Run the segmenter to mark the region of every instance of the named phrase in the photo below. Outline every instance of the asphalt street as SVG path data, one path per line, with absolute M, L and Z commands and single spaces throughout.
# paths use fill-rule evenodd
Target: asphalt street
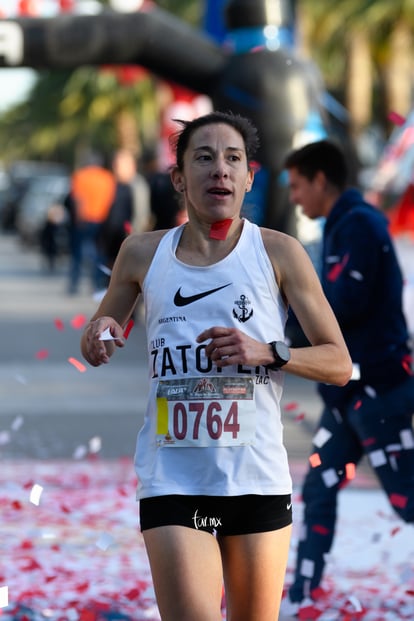
M 29 459 L 56 460 L 80 457 L 95 451 L 105 460 L 133 455 L 137 431 L 142 424 L 147 392 L 147 371 L 144 329 L 138 320 L 135 324 L 124 349 L 119 350 L 108 365 L 93 369 L 83 361 L 79 347 L 81 331 L 85 321 L 91 316 L 97 305 L 85 275 L 79 295 L 70 296 L 66 293 L 67 258 L 62 259 L 54 274 L 47 273 L 38 250 L 22 246 L 16 236 L 2 234 L 0 238 L 0 329 L 2 337 L 0 352 L 0 458 L 19 460 Z M 285 438 L 294 477 L 299 478 L 306 467 L 312 434 L 321 405 L 313 383 L 286 374 L 283 407 Z M 86 371 L 80 372 L 76 366 L 77 362 L 85 363 Z

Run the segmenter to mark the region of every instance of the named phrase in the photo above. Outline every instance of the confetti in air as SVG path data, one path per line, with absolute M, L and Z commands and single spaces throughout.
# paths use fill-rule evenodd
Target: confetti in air
M 399 508 L 404 509 L 406 506 L 408 501 L 408 497 L 395 493 L 394 493 L 390 495 L 390 501 L 393 506 Z
M 76 448 L 73 454 L 73 458 L 77 460 L 83 459 L 88 453 L 88 450 L 86 446 L 82 445 L 81 445 L 77 447 Z
M 312 468 L 315 468 L 321 465 L 322 462 L 318 453 L 314 453 L 309 457 L 309 461 Z
M 345 468 L 346 476 L 347 479 L 350 480 L 354 479 L 356 474 L 356 468 L 355 464 L 350 462 L 351 463 L 347 463 Z
M 92 453 L 98 453 L 101 449 L 102 445 L 101 438 L 97 436 L 92 438 L 91 438 L 89 442 L 89 451 Z
M 11 435 L 9 431 L 5 430 L 6 431 L 0 431 L 0 446 L 8 444 L 10 441 Z
M 313 438 L 313 443 L 317 448 L 321 448 L 332 436 L 331 432 L 325 428 L 321 427 L 317 432 Z
M 21 427 L 23 424 L 24 420 L 22 416 L 17 416 L 13 421 L 11 427 L 12 431 L 18 431 Z
M 62 331 L 64 330 L 64 322 L 59 318 L 55 318 L 54 323 L 55 326 L 57 330 Z
M 83 328 L 88 320 L 84 314 L 77 314 L 72 318 L 70 322 L 72 327 L 73 328 L 78 330 Z
M 414 373 L 414 372 L 412 368 L 412 357 L 409 355 L 406 356 L 405 355 L 402 361 L 402 365 L 404 369 L 408 375 L 413 375 Z
M 110 276 L 111 276 L 112 272 L 112 270 L 103 264 L 101 264 L 100 263 L 99 268 L 105 275 Z
M 296 410 L 299 406 L 300 405 L 296 402 L 290 402 L 284 405 L 285 412 L 286 411 L 291 411 Z
M 126 326 L 123 334 L 125 339 L 128 339 L 130 333 L 134 325 L 134 320 L 132 319 L 130 319 L 127 324 Z
M 43 360 L 49 357 L 49 350 L 47 349 L 42 349 L 37 352 L 36 353 L 36 358 L 39 360 Z
M 394 111 L 390 111 L 388 114 L 388 120 L 394 124 L 398 126 L 401 126 L 405 124 L 406 120 L 406 118 Z
M 305 414 L 303 413 L 298 413 L 294 418 L 295 422 L 299 423 L 303 421 L 305 418 Z
M 79 361 L 75 358 L 73 357 L 69 357 L 68 360 L 69 363 L 73 366 L 80 372 L 82 373 L 86 371 L 86 367 L 83 363 Z

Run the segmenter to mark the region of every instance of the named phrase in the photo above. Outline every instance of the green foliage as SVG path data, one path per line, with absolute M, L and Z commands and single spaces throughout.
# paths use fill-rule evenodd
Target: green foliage
M 179 17 L 194 26 L 198 26 L 200 24 L 202 9 L 207 0 L 158 0 L 157 5 L 161 8 Z
M 397 23 L 403 21 L 408 25 L 414 34 L 414 0 L 298 0 L 298 4 L 307 25 L 312 55 L 315 61 L 319 65 L 328 85 L 334 88 L 340 87 L 344 80 L 346 60 L 346 44 L 351 35 L 359 30 L 367 34 L 370 42 L 373 61 L 379 69 L 387 62 L 389 53 L 389 43 L 391 35 Z
M 146 146 L 156 138 L 158 120 L 154 78 L 148 73 L 144 73 L 138 81 L 127 82 L 119 79 L 118 68 L 112 67 L 98 68 L 85 66 L 75 70 L 39 70 L 37 79 L 26 100 L 0 115 L 0 160 L 7 163 L 16 159 L 32 159 L 61 161 L 73 166 L 79 153 L 84 149 L 94 148 L 108 155 L 119 145 L 121 119 L 129 118 L 128 126 L 137 133 L 137 137 L 131 136 L 130 141 Z M 199 21 L 200 0 L 163 0 L 157 3 L 159 7 L 196 26 Z

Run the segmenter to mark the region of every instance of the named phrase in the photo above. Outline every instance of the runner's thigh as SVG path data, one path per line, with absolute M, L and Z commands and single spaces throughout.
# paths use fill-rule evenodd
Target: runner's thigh
M 165 526 L 144 530 L 143 535 L 151 568 L 154 587 L 162 621 L 221 621 L 222 571 L 220 550 L 215 537 L 207 532 L 186 527 L 185 526 Z

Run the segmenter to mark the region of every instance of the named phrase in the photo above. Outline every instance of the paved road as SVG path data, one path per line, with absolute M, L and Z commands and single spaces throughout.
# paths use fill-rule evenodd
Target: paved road
M 67 360 L 72 357 L 82 362 L 79 346 L 82 319 L 89 317 L 97 307 L 85 279 L 80 296 L 66 295 L 66 261 L 62 261 L 56 273 L 51 275 L 45 271 L 37 251 L 22 247 L 14 236 L 0 235 L 0 329 L 2 337 L 0 352 L 0 459 L 64 459 L 80 456 L 99 443 L 99 454 L 104 460 L 133 455 L 137 430 L 142 423 L 147 389 L 145 335 L 141 324 L 136 323 L 123 350 L 119 350 L 109 365 L 95 369 L 89 366 L 82 374 Z M 294 472 L 303 472 L 309 451 L 310 440 L 321 405 L 313 383 L 287 375 L 283 402 L 284 410 L 285 439 Z

